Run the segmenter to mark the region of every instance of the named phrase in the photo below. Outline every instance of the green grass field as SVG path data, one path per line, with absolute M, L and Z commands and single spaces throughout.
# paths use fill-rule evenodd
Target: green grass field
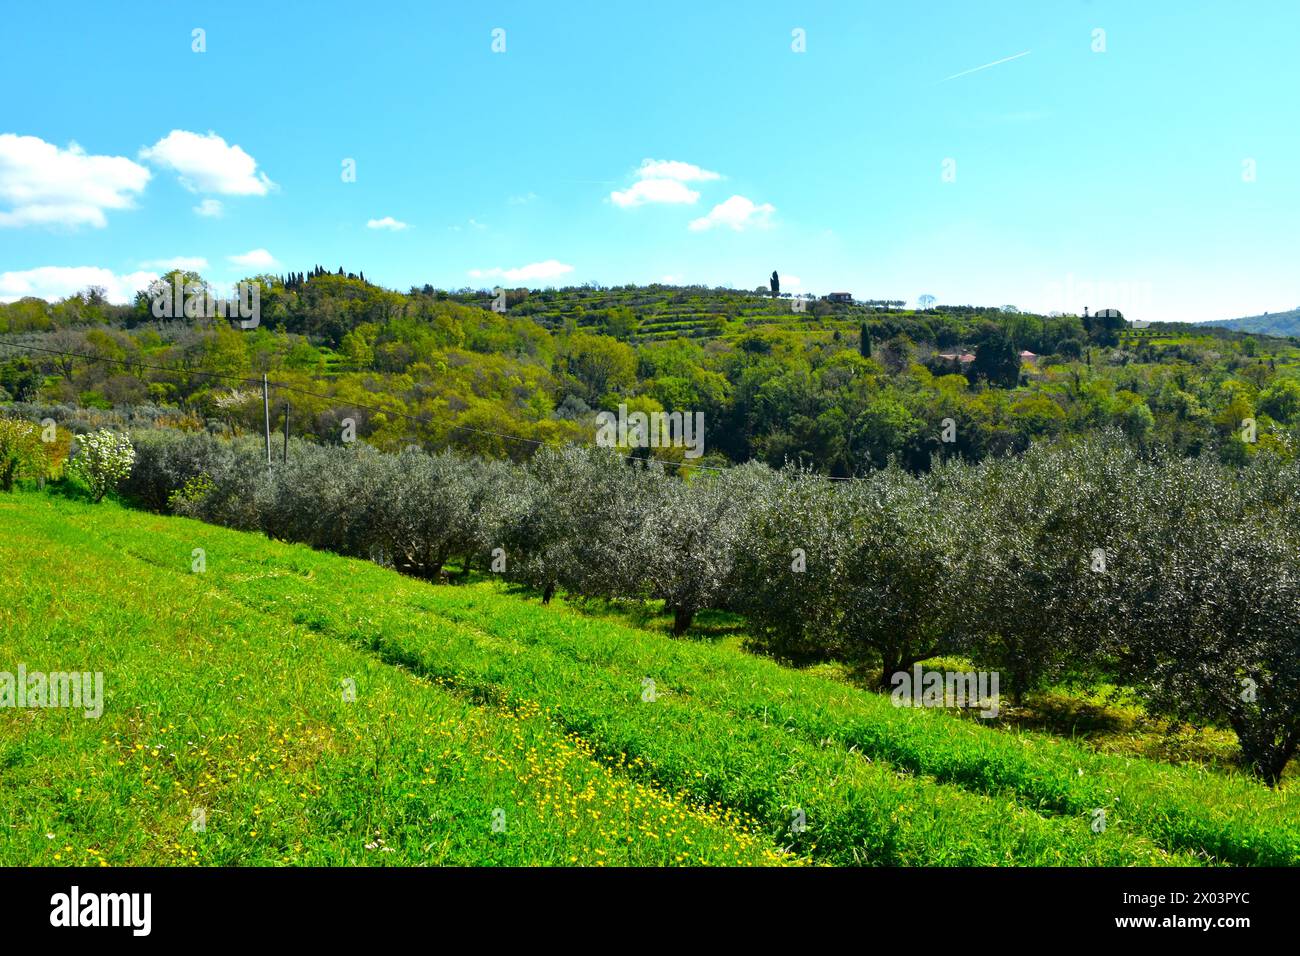
M 79 711 L 0 708 L 0 864 L 515 864 L 1294 865 L 1300 861 L 1300 800 L 1293 787 L 1272 792 L 1242 776 L 1106 753 L 1036 732 L 994 728 L 942 712 L 895 708 L 887 697 L 744 653 L 728 643 L 682 640 L 510 592 L 497 582 L 433 586 L 372 565 L 190 521 L 27 492 L 0 497 L 0 671 L 103 671 L 106 701 L 102 719 L 85 719 Z M 206 572 L 190 569 L 195 548 L 205 551 Z M 1098 808 L 1107 810 L 1103 833 L 1091 826 Z M 190 826 L 196 808 L 205 812 L 206 829 Z M 357 699 L 343 699 L 350 678 Z

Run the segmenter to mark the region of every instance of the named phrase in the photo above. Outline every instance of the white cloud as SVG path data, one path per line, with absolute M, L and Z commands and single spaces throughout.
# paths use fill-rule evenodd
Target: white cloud
M 183 130 L 174 130 L 155 144 L 140 151 L 140 158 L 174 170 L 183 186 L 193 192 L 227 195 L 265 195 L 275 184 L 262 172 L 258 171 L 256 161 L 238 145 L 230 145 L 220 136 L 211 130 L 206 136 Z
M 554 259 L 510 269 L 495 268 L 483 270 L 478 269 L 470 270 L 468 274 L 473 278 L 504 278 L 511 281 L 519 281 L 543 279 L 551 279 L 573 271 L 574 267 L 560 262 Z
M 230 262 L 240 266 L 267 268 L 274 267 L 280 264 L 269 251 L 263 248 L 258 248 L 242 254 L 227 256 Z
M 0 133 L 0 202 L 12 208 L 0 210 L 0 227 L 19 227 L 31 225 L 90 226 L 101 228 L 106 225 L 105 209 L 129 209 L 151 178 L 149 170 L 125 157 L 88 154 L 74 142 L 64 149 L 36 137 Z
M 203 257 L 188 257 L 180 256 L 167 259 L 150 260 L 140 264 L 142 269 L 154 269 L 166 272 L 175 269 L 190 271 L 199 271 L 209 268 L 209 261 Z
M 133 301 L 136 292 L 145 288 L 160 275 L 156 272 L 143 271 L 119 275 L 106 268 L 90 266 L 67 267 L 59 266 L 45 266 L 27 270 L 0 273 L 0 301 L 6 302 L 29 296 L 33 296 L 51 301 L 67 297 L 91 286 L 104 287 L 108 300 L 115 303 L 127 303 Z
M 386 216 L 381 219 L 370 219 L 367 223 L 367 228 L 371 229 L 397 231 L 405 230 L 409 227 L 407 223 L 397 220 L 391 216 Z
M 787 274 L 781 274 L 779 278 L 781 286 L 788 289 L 797 288 L 801 287 L 803 283 L 800 277 Z
M 641 179 L 626 191 L 613 191 L 608 198 L 616 205 L 624 208 L 633 207 L 648 203 L 665 203 L 688 204 L 694 203 L 699 197 L 699 193 L 686 186 L 683 182 L 672 179 Z
M 693 164 L 677 161 L 644 159 L 636 174 L 641 179 L 669 179 L 681 181 L 705 181 L 722 179 L 719 173 L 703 169 Z
M 531 192 L 521 195 L 510 196 L 507 201 L 509 205 L 522 205 L 530 203 L 538 198 L 536 194 Z
M 703 231 L 719 226 L 728 226 L 737 232 L 750 227 L 765 227 L 776 208 L 768 203 L 756 204 L 744 196 L 734 195 L 725 201 L 715 206 L 706 216 L 695 219 L 689 225 L 690 231 Z
M 635 173 L 638 181 L 625 191 L 613 191 L 608 198 L 617 206 L 627 208 L 650 203 L 679 204 L 693 204 L 699 199 L 699 192 L 688 187 L 684 183 L 717 180 L 722 178 L 719 173 L 704 169 L 696 165 L 680 161 L 645 159 Z
M 205 198 L 197 206 L 193 207 L 193 211 L 200 216 L 205 217 L 219 217 L 223 211 L 223 206 L 220 200 L 210 198 Z

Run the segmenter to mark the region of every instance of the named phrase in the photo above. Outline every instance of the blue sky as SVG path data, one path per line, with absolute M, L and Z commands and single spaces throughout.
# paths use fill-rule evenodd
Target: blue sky
M 178 258 L 221 285 L 253 273 L 342 267 L 394 288 L 672 281 L 753 288 L 778 268 L 789 291 L 850 291 L 859 297 L 1020 306 L 1042 311 L 1120 306 L 1133 318 L 1203 320 L 1300 307 L 1300 126 L 1298 114 L 1300 4 L 1200 2 L 621 3 L 98 3 L 10 5 L 0 73 L 0 298 L 58 293 L 88 276 L 104 278 L 117 296 Z M 356 182 L 343 182 L 344 160 L 356 161 Z M 504 29 L 505 52 L 493 52 L 493 29 Z M 195 28 L 203 29 L 207 52 L 193 52 Z

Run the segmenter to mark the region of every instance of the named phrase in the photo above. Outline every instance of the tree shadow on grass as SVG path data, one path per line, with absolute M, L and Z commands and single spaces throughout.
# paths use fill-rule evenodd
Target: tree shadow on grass
M 1024 706 L 1016 707 L 1003 697 L 996 718 L 982 717 L 980 707 L 946 709 L 948 714 L 993 728 L 1039 733 L 1060 739 L 1074 740 L 1094 750 L 1174 764 L 1196 764 L 1212 769 L 1237 771 L 1238 753 L 1235 736 L 1225 730 L 1178 725 L 1150 716 L 1130 694 L 1107 684 L 1057 687 L 1028 694 Z M 581 615 L 672 637 L 673 615 L 664 611 L 662 601 L 586 598 L 557 591 L 551 605 Z M 682 639 L 713 643 L 738 638 L 740 648 L 757 656 L 771 656 L 744 639 L 749 630 L 743 617 L 730 611 L 701 611 Z M 782 665 L 863 690 L 880 693 L 878 665 L 815 660 L 799 661 L 772 658 Z M 503 594 L 540 604 L 541 592 L 524 584 L 502 580 L 496 575 L 474 572 L 465 580 L 469 583 L 493 582 Z M 974 666 L 961 658 L 936 658 L 923 662 L 925 669 L 970 670 Z M 1286 775 L 1290 780 L 1300 776 L 1300 761 L 1293 761 Z
M 661 600 L 589 598 L 557 591 L 552 604 L 593 619 L 604 620 L 672 637 L 673 614 L 665 611 Z M 706 641 L 717 641 L 746 633 L 747 628 L 745 619 L 739 615 L 726 611 L 704 610 L 696 615 L 690 628 L 678 639 Z M 534 588 L 514 582 L 505 582 L 502 591 L 511 596 L 540 601 L 541 593 Z
M 1210 726 L 1198 726 L 1166 720 L 1148 714 L 1139 703 L 1113 688 L 1093 689 L 1074 687 L 1059 687 L 1029 695 L 1024 707 L 1005 707 L 991 724 L 1002 728 L 1033 731 L 1080 742 L 1095 750 L 1173 764 L 1193 764 L 1213 769 L 1240 770 L 1240 752 L 1235 735 L 1230 731 Z
M 1125 712 L 1107 700 L 1073 695 L 1067 692 L 1049 692 L 1027 695 L 1025 706 L 1015 707 L 1004 701 L 999 716 L 992 721 L 997 725 L 1022 730 L 1031 730 L 1074 739 L 1085 739 L 1128 732 L 1145 719 Z
M 72 501 L 89 504 L 95 503 L 93 495 L 84 484 L 64 478 L 56 480 L 49 480 L 45 483 L 44 491 L 50 495 Z

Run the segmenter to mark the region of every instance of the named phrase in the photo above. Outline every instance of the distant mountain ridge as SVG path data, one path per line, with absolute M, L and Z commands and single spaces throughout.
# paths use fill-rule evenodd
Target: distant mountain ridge
M 1206 326 L 1220 327 L 1238 331 L 1279 336 L 1300 336 L 1300 307 L 1288 311 L 1200 323 Z

